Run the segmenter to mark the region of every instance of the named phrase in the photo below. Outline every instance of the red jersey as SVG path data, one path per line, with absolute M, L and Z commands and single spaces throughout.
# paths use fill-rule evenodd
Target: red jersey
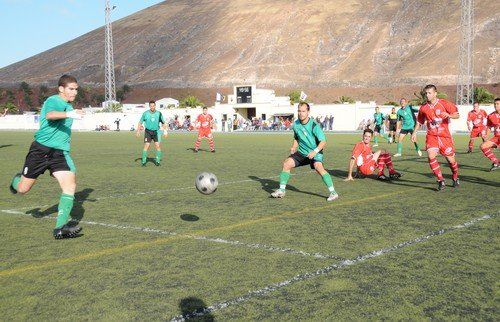
M 468 114 L 467 120 L 468 122 L 472 122 L 473 126 L 473 128 L 484 128 L 485 126 L 485 121 L 487 118 L 487 114 L 484 110 L 480 109 L 476 114 L 475 110 L 470 111 Z
M 441 115 L 443 111 L 451 115 L 452 114 L 458 112 L 456 105 L 450 102 L 443 99 L 438 99 L 435 104 L 427 103 L 421 106 L 418 114 L 417 119 L 420 124 L 426 123 L 427 127 L 427 135 L 451 138 L 451 134 L 449 128 L 450 118 L 442 118 Z
M 366 144 L 362 141 L 356 144 L 352 152 L 352 156 L 356 162 L 357 166 L 359 167 L 373 160 L 373 155 L 371 147 L 369 144 Z
M 213 118 L 210 114 L 200 114 L 197 118 L 196 120 L 199 125 L 200 130 L 207 130 L 211 129 Z
M 495 137 L 500 137 L 500 114 L 495 111 L 488 115 L 487 120 L 487 127 L 489 128 L 493 128 L 494 133 Z

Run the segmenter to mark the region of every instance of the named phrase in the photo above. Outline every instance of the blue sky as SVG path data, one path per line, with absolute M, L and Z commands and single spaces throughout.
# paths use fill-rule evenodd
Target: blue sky
M 0 68 L 32 56 L 66 42 L 104 25 L 104 10 L 105 0 L 0 0 Z M 112 14 L 112 20 L 117 20 L 140 10 L 161 2 L 160 0 L 111 0 L 110 4 L 118 6 Z

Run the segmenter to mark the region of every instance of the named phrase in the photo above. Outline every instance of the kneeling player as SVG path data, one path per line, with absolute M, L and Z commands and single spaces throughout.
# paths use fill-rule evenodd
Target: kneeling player
M 308 165 L 318 173 L 327 187 L 330 193 L 326 201 L 334 201 L 339 197 L 334 188 L 332 179 L 328 172 L 324 169 L 323 162 L 323 149 L 326 144 L 326 139 L 323 131 L 317 122 L 309 116 L 310 110 L 310 105 L 304 102 L 299 104 L 298 109 L 298 119 L 293 123 L 294 138 L 292 146 L 290 150 L 291 154 L 283 163 L 283 167 L 280 176 L 280 188 L 275 191 L 270 195 L 274 198 L 284 198 L 286 186 L 290 177 L 290 172 L 292 168 Z
M 355 164 L 357 167 L 358 171 L 364 175 L 372 175 L 377 167 L 378 169 L 378 180 L 398 179 L 402 175 L 395 171 L 390 154 L 385 150 L 380 150 L 374 153 L 372 151 L 370 144 L 370 142 L 373 136 L 373 131 L 370 129 L 365 129 L 363 133 L 363 139 L 355 145 L 350 162 L 348 176 L 344 181 L 350 181 L 354 180 L 352 174 Z M 384 175 L 384 168 L 387 167 L 389 172 L 389 178 Z
M 488 115 L 487 124 L 488 132 L 491 127 L 494 132 L 494 136 L 489 140 L 483 143 L 481 146 L 483 153 L 486 157 L 492 161 L 492 166 L 490 171 L 494 171 L 500 169 L 500 164 L 498 159 L 495 154 L 490 150 L 493 148 L 498 148 L 500 144 L 500 98 L 496 98 L 494 102 L 495 111 Z

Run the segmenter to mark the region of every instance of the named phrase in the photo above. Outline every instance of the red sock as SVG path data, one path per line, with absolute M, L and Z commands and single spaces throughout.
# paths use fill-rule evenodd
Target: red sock
M 449 165 L 452 172 L 452 176 L 453 180 L 457 180 L 458 178 L 458 172 L 459 166 L 458 168 L 458 163 L 455 161 L 454 163 L 450 163 Z
M 395 172 L 393 165 L 392 159 L 390 155 L 387 153 L 383 155 L 385 160 L 385 163 L 389 171 L 389 174 L 394 174 Z
M 428 159 L 431 169 L 436 176 L 439 182 L 440 181 L 444 180 L 442 173 L 440 169 L 440 166 L 436 158 L 430 158 Z
M 208 139 L 209 141 L 210 150 L 213 151 L 215 150 L 215 146 L 213 138 L 210 138 Z
M 377 161 L 378 169 L 378 176 L 384 175 L 384 168 L 386 163 L 384 158 L 380 156 L 379 157 Z
M 470 151 L 472 152 L 474 144 L 474 142 L 472 138 L 471 140 L 470 138 L 468 147 L 469 151 Z
M 201 142 L 201 140 L 202 139 L 198 138 L 195 143 L 195 150 L 198 150 L 200 146 Z
M 498 164 L 499 162 L 499 161 L 494 153 L 492 152 L 491 148 L 482 148 L 483 154 L 495 164 Z

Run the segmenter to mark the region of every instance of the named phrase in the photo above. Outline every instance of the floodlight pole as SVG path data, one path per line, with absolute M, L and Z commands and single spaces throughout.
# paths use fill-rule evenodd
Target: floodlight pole
M 459 52 L 459 71 L 457 83 L 457 88 L 456 105 L 469 105 L 473 103 L 473 56 L 474 24 L 474 0 L 461 0 L 461 40 Z
M 109 0 L 106 0 L 105 15 L 105 103 L 110 102 L 116 101 L 116 93 L 115 80 L 114 65 L 113 42 L 112 32 L 111 17 L 111 12 L 116 6 L 110 7 Z

